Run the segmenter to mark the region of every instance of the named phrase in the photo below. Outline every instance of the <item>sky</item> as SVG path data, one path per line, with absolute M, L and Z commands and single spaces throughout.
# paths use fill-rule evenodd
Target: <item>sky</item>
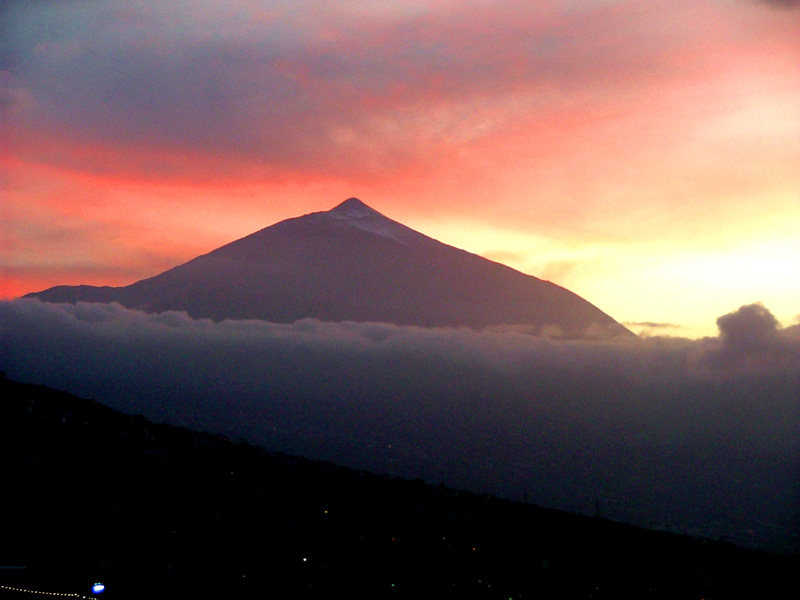
M 690 337 L 715 336 L 717 317 L 758 301 L 786 328 L 800 317 L 800 44 L 800 2 L 793 0 L 691 0 L 389 1 L 377 3 L 308 1 L 10 0 L 0 6 L 1 273 L 0 298 L 10 299 L 58 284 L 125 285 L 160 272 L 283 219 L 329 208 L 352 196 L 422 233 L 567 287 L 639 333 Z

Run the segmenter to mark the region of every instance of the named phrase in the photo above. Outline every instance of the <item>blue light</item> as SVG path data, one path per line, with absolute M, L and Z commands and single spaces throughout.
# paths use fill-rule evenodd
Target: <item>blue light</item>
M 92 593 L 94 594 L 98 594 L 102 593 L 105 589 L 105 585 L 102 583 L 95 583 L 92 587 Z

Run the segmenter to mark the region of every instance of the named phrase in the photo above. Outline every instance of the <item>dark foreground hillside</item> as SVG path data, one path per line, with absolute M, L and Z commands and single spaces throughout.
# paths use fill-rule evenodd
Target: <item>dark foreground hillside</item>
M 10 588 L 90 595 L 92 583 L 103 581 L 107 598 L 408 598 L 793 598 L 800 556 L 778 556 L 741 549 L 728 544 L 639 529 L 599 519 L 567 514 L 523 504 L 347 470 L 326 464 L 278 455 L 216 436 L 149 422 L 48 388 L 17 383 L 0 378 L 0 422 L 3 514 L 0 557 L 0 599 L 35 597 Z

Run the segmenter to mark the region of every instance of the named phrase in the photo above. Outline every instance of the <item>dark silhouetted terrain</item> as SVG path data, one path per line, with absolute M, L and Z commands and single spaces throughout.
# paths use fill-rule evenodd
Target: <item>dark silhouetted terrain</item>
M 93 402 L 43 387 L 17 383 L 0 379 L 0 432 L 2 436 L 3 530 L 0 539 L 0 566 L 25 566 L 21 569 L 0 569 L 0 585 L 87 594 L 93 581 L 106 582 L 108 598 L 330 598 L 781 598 L 794 584 L 799 558 L 741 549 L 729 544 L 640 529 L 596 518 L 566 514 L 529 505 L 345 469 L 328 464 L 268 453 L 256 447 L 123 414 Z M 0 598 L 25 598 L 27 594 L 0 589 Z
M 566 289 L 429 238 L 386 217 L 353 197 L 331 210 L 285 220 L 151 278 L 123 287 L 60 286 L 26 296 L 50 302 L 113 302 L 149 312 L 185 311 L 194 318 L 229 319 L 256 319 L 286 324 L 306 317 L 329 321 L 386 322 L 400 325 L 484 327 L 505 324 L 525 325 L 538 331 L 544 327 L 568 337 L 633 335 L 593 305 Z

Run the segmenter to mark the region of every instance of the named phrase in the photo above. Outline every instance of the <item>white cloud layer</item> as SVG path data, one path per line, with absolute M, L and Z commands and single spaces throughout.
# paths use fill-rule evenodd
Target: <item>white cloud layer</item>
M 333 323 L 305 320 L 288 325 L 253 321 L 194 321 L 182 313 L 146 314 L 104 304 L 51 305 L 28 299 L 0 303 L 0 368 L 13 379 L 64 389 L 127 412 L 240 437 L 271 448 L 372 470 L 428 480 L 572 510 L 593 511 L 598 504 L 606 517 L 729 539 L 755 546 L 799 549 L 800 518 L 800 325 L 781 329 L 771 313 L 761 305 L 749 305 L 719 318 L 720 337 L 697 340 L 657 337 L 629 342 L 560 342 L 512 330 L 427 329 L 378 323 Z

